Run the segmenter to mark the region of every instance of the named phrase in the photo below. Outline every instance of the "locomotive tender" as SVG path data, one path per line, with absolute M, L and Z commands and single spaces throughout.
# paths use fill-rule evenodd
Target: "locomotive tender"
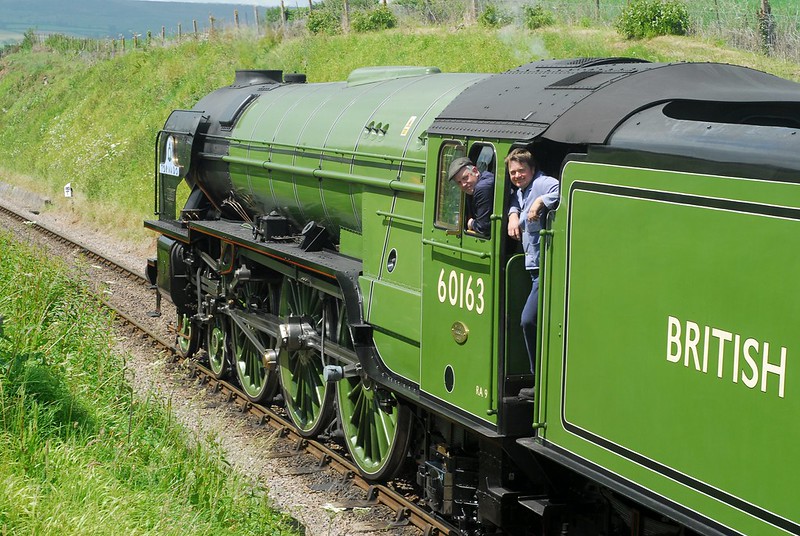
M 144 224 L 161 235 L 147 273 L 178 309 L 178 346 L 188 356 L 203 347 L 214 375 L 234 375 L 252 401 L 269 402 L 279 394 L 299 432 L 309 437 L 337 430 L 364 476 L 381 481 L 412 465 L 428 506 L 467 533 L 598 534 L 800 534 L 800 505 L 792 483 L 800 482 L 800 429 L 793 419 L 800 414 L 800 304 L 800 85 L 744 67 L 707 63 L 660 64 L 615 58 L 534 62 L 501 74 L 442 73 L 431 67 L 357 68 L 344 83 L 305 83 L 304 76 L 273 71 L 237 71 L 235 83 L 205 96 L 192 110 L 175 110 L 158 136 L 155 166 L 157 219 Z M 517 245 L 506 233 L 510 185 L 502 161 L 516 147 L 529 147 L 544 171 L 560 179 L 561 199 L 542 232 L 540 305 L 535 374 L 531 374 L 518 320 L 531 282 Z M 464 196 L 446 174 L 451 160 L 465 155 L 496 176 L 490 235 L 467 232 Z M 184 209 L 176 209 L 176 191 L 182 181 L 191 189 Z M 516 396 L 522 387 L 536 390 L 533 402 Z

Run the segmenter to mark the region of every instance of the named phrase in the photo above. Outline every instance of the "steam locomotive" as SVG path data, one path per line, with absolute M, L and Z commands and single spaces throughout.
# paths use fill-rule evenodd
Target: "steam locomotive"
M 144 225 L 158 234 L 156 257 L 148 262 L 148 277 L 177 306 L 178 348 L 186 355 L 204 356 L 216 376 L 233 376 L 254 403 L 281 399 L 300 434 L 311 437 L 336 430 L 364 476 L 381 482 L 412 466 L 426 505 L 467 534 L 800 534 L 800 508 L 793 482 L 800 482 L 796 445 L 800 444 L 800 328 L 800 84 L 746 68 L 715 63 L 652 63 L 625 58 L 538 61 L 500 74 L 443 73 L 435 67 L 374 67 L 355 69 L 344 83 L 307 83 L 303 75 L 268 71 L 238 71 L 234 83 L 202 98 L 191 110 L 174 110 L 157 136 L 154 166 L 156 216 Z M 547 216 L 541 235 L 539 314 L 535 366 L 532 374 L 518 320 L 531 284 L 519 246 L 506 232 L 511 189 L 503 158 L 518 146 L 531 150 L 540 169 L 560 180 L 560 203 Z M 451 161 L 464 156 L 496 177 L 489 234 L 468 231 L 465 195 L 446 175 Z M 534 400 L 518 397 L 521 388 L 534 388 Z

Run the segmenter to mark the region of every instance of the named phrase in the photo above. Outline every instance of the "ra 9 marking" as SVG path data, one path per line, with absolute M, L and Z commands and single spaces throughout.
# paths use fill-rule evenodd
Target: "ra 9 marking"
M 448 274 L 443 267 L 438 278 L 437 289 L 437 294 L 438 300 L 442 303 L 448 302 L 453 306 L 482 314 L 485 304 L 484 297 L 485 283 L 481 277 L 467 276 L 454 270 L 450 270 Z

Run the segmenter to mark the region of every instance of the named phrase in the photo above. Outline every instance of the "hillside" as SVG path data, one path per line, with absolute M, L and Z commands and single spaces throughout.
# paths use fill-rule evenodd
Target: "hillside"
M 132 0 L 26 0 L 0 0 L 0 37 L 3 41 L 20 40 L 25 30 L 32 29 L 42 33 L 57 33 L 85 37 L 105 37 L 116 38 L 121 35 L 129 39 L 134 34 L 159 33 L 164 25 L 168 34 L 176 34 L 179 23 L 186 33 L 192 28 L 192 21 L 196 20 L 201 28 L 207 27 L 211 15 L 222 25 L 234 23 L 234 10 L 238 10 L 241 24 L 253 25 L 255 20 L 254 7 L 244 2 L 239 5 L 172 2 L 149 2 Z
M 153 145 L 155 136 L 172 109 L 189 108 L 201 97 L 217 87 L 232 83 L 235 69 L 274 69 L 307 73 L 309 82 L 344 80 L 353 68 L 374 65 L 435 65 L 449 72 L 497 72 L 543 58 L 629 56 L 658 61 L 716 61 L 745 65 L 789 78 L 800 79 L 799 65 L 766 58 L 762 55 L 729 50 L 698 39 L 669 37 L 627 42 L 611 30 L 558 26 L 532 32 L 511 28 L 491 30 L 474 27 L 458 30 L 442 28 L 403 30 L 330 37 L 298 37 L 282 39 L 275 34 L 256 39 L 251 33 L 222 33 L 204 42 L 191 39 L 169 46 L 154 46 L 100 61 L 89 56 L 38 51 L 14 53 L 2 59 L 0 75 L 0 173 L 1 179 L 52 197 L 54 210 L 65 210 L 127 240 L 149 241 L 141 222 L 153 215 Z M 67 201 L 63 197 L 63 185 L 70 182 L 76 195 Z

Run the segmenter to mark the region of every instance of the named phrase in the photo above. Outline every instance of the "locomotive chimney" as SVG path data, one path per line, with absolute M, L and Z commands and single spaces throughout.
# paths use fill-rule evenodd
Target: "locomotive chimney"
M 287 84 L 306 83 L 307 79 L 306 74 L 300 73 L 287 73 L 284 76 L 283 82 Z

